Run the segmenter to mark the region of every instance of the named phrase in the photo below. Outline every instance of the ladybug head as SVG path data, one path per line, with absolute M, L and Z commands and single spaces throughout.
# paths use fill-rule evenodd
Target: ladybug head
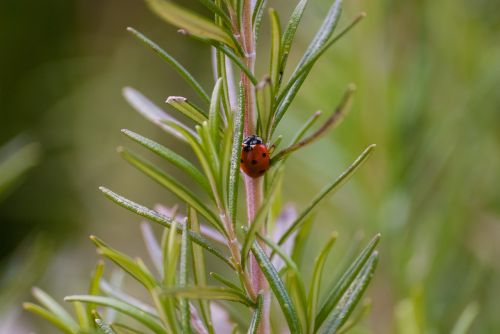
M 255 145 L 258 145 L 263 144 L 263 140 L 259 137 L 256 135 L 250 135 L 244 139 L 242 143 L 243 149 L 244 151 L 248 151 L 252 150 Z

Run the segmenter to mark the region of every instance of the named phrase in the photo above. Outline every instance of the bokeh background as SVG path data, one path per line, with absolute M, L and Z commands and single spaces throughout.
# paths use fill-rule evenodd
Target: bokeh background
M 376 153 L 348 185 L 321 206 L 308 245 L 312 258 L 331 230 L 340 231 L 340 239 L 329 264 L 335 273 L 355 240 L 381 232 L 381 262 L 374 282 L 367 294 L 373 303 L 371 315 L 356 329 L 360 333 L 450 333 L 458 322 L 477 314 L 469 333 L 500 333 L 500 132 L 500 3 L 486 0 L 377 0 L 348 0 L 340 25 L 346 25 L 359 11 L 367 11 L 368 17 L 317 64 L 279 131 L 287 141 L 304 120 L 316 110 L 331 111 L 347 84 L 353 82 L 359 87 L 350 115 L 336 131 L 292 157 L 286 174 L 284 199 L 300 208 L 329 180 L 337 176 L 368 144 L 377 143 Z M 144 254 L 137 218 L 105 200 L 96 187 L 104 185 L 148 205 L 160 202 L 171 205 L 177 199 L 119 159 L 114 150 L 119 144 L 133 145 L 120 135 L 120 128 L 129 128 L 193 156 L 187 149 L 136 114 L 120 95 L 123 86 L 133 86 L 161 105 L 169 94 L 196 98 L 189 88 L 166 64 L 136 41 L 124 30 L 128 25 L 139 29 L 174 55 L 208 87 L 212 84 L 210 49 L 181 35 L 148 12 L 142 1 L 124 0 L 1 0 L 0 5 L 0 147 L 0 294 L 0 333 L 51 333 L 55 330 L 21 310 L 20 303 L 29 299 L 29 286 L 38 285 L 57 297 L 86 290 L 89 276 L 97 257 L 87 235 L 94 234 L 132 255 Z M 299 59 L 331 1 L 311 0 L 297 37 L 290 63 Z M 281 10 L 284 23 L 295 2 L 271 0 L 270 5 Z M 258 49 L 265 54 L 267 40 L 263 37 Z M 204 12 L 194 0 L 183 3 Z M 258 66 L 265 69 L 267 56 L 261 57 Z

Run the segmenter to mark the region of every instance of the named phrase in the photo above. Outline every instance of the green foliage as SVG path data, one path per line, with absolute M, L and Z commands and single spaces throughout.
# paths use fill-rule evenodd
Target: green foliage
M 216 17 L 212 20 L 165 0 L 146 0 L 147 4 L 157 15 L 189 36 L 206 43 L 215 49 L 215 68 L 216 80 L 210 99 L 200 83 L 178 62 L 148 38 L 132 28 L 127 29 L 169 64 L 188 82 L 206 105 L 199 107 L 186 98 L 170 96 L 166 102 L 191 123 L 182 122 L 169 115 L 136 90 L 129 88 L 124 89 L 125 97 L 141 114 L 171 135 L 189 146 L 197 159 L 196 163 L 146 137 L 129 130 L 121 130 L 125 135 L 160 158 L 184 172 L 204 193 L 200 194 L 158 166 L 128 149 L 119 147 L 118 152 L 126 161 L 176 196 L 186 207 L 186 216 L 152 210 L 103 187 L 99 188 L 107 198 L 137 215 L 162 226 L 164 230 L 159 242 L 147 223 L 141 225 L 151 260 L 157 270 L 151 270 L 142 258 L 134 258 L 111 247 L 95 236 L 91 237 L 101 256 L 108 259 L 140 285 L 150 301 L 146 304 L 133 297 L 116 284 L 107 283 L 103 276 L 103 265 L 98 263 L 87 295 L 68 296 L 64 300 L 74 304 L 77 321 L 73 319 L 64 308 L 40 290 L 34 290 L 34 296 L 42 306 L 26 303 L 25 308 L 40 315 L 67 333 L 117 333 L 150 331 L 156 333 L 214 333 L 213 314 L 221 316 L 237 333 L 247 326 L 249 333 L 265 333 L 271 328 L 287 327 L 291 333 L 331 333 L 348 330 L 358 319 L 347 322 L 371 280 L 378 261 L 378 234 L 350 265 L 332 290 L 322 288 L 322 279 L 327 257 L 337 238 L 336 232 L 327 242 L 316 261 L 311 282 L 307 287 L 298 256 L 304 252 L 304 244 L 317 207 L 327 196 L 340 188 L 369 157 L 376 145 L 370 145 L 347 170 L 318 193 L 296 218 L 288 223 L 272 221 L 280 210 L 279 196 L 287 159 L 293 153 L 316 140 L 341 121 L 347 111 L 354 88 L 351 84 L 337 107 L 318 129 L 306 136 L 321 114 L 316 112 L 299 130 L 289 146 L 274 155 L 270 170 L 258 180 L 240 174 L 241 147 L 243 138 L 252 128 L 263 137 L 267 146 L 278 145 L 281 137 L 275 135 L 276 129 L 316 61 L 334 43 L 353 25 L 334 36 L 341 10 L 341 1 L 335 0 L 317 33 L 286 84 L 282 87 L 283 75 L 296 32 L 308 1 L 299 2 L 283 32 L 277 10 L 269 9 L 270 26 L 269 71 L 259 84 L 253 67 L 255 45 L 266 2 L 258 1 L 253 9 L 249 1 L 201 1 Z M 205 250 L 222 260 L 232 277 L 212 272 L 211 277 L 223 286 L 207 284 Z M 240 312 L 238 323 L 233 323 L 221 307 L 233 302 Z M 240 179 L 245 181 L 247 216 L 236 209 L 241 203 Z M 229 61 L 240 70 L 240 85 L 236 87 L 227 66 Z M 270 313 L 281 312 L 287 323 L 279 323 Z M 282 269 L 275 262 L 278 258 L 284 262 Z M 282 232 L 270 233 L 273 225 Z M 121 315 L 116 322 L 112 310 Z M 320 299 L 325 300 L 319 310 L 317 306 Z M 123 324 L 122 318 L 136 321 Z M 241 226 L 246 216 L 249 226 Z

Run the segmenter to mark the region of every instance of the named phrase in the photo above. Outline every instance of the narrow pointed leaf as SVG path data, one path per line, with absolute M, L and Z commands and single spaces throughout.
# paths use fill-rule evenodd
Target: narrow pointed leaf
M 360 272 L 352 282 L 349 287 L 342 296 L 337 305 L 326 319 L 323 324 L 316 333 L 323 334 L 335 333 L 343 326 L 361 298 L 372 278 L 378 262 L 378 253 L 374 252 L 370 257 Z
M 305 79 L 311 67 L 308 61 L 316 56 L 317 53 L 321 51 L 322 46 L 326 44 L 332 35 L 340 17 L 341 7 L 342 0 L 335 0 L 325 18 L 322 25 L 319 29 L 313 40 L 296 67 L 282 93 L 278 99 L 279 103 L 275 115 L 275 119 L 273 125 L 273 129 L 275 129 L 288 108 L 291 102 L 297 93 Z M 307 65 L 307 71 L 301 71 Z
M 260 294 L 257 297 L 257 306 L 254 311 L 254 313 L 251 320 L 249 328 L 247 333 L 250 334 L 257 334 L 260 323 L 262 317 L 263 303 L 263 296 L 264 295 Z
M 302 333 L 302 329 L 294 306 L 290 297 L 278 273 L 261 247 L 255 242 L 252 247 L 252 251 L 259 265 L 276 297 L 287 322 L 289 329 L 291 333 Z
M 41 304 L 49 311 L 57 317 L 66 327 L 71 329 L 75 332 L 78 327 L 78 325 L 67 311 L 58 303 L 54 299 L 41 289 L 35 287 L 31 290 L 33 295 L 38 301 Z
M 190 241 L 188 231 L 188 227 L 189 223 L 187 222 L 183 226 L 180 251 L 179 268 L 179 287 L 182 288 L 186 287 L 188 278 L 188 252 Z M 191 333 L 190 321 L 189 302 L 186 298 L 181 298 L 179 301 L 180 306 L 181 324 L 182 333 L 186 333 L 187 334 Z
M 367 159 L 371 154 L 376 146 L 377 145 L 371 145 L 365 149 L 359 157 L 349 166 L 347 170 L 342 173 L 338 178 L 326 186 L 311 202 L 301 213 L 287 231 L 283 235 L 279 240 L 278 244 L 282 244 L 298 227 L 300 227 L 304 220 L 315 207 L 328 195 L 340 188 L 354 173 Z
M 136 261 L 124 254 L 112 248 L 107 245 L 101 240 L 95 236 L 91 236 L 90 238 L 98 248 L 102 255 L 108 258 L 128 273 L 143 285 L 146 289 L 151 290 L 156 286 L 156 281 L 152 274 L 148 271 L 140 267 Z
M 191 75 L 187 69 L 183 66 L 173 57 L 151 40 L 147 37 L 138 31 L 133 28 L 129 27 L 126 29 L 135 37 L 147 46 L 149 47 L 174 68 L 184 79 L 198 94 L 207 104 L 210 100 L 208 95 L 203 88 L 199 82 Z
M 261 124 L 263 136 L 261 137 L 266 144 L 270 139 L 269 126 L 273 97 L 272 93 L 271 80 L 269 76 L 267 76 L 256 86 L 256 94 L 257 108 L 259 119 L 259 123 Z
M 124 159 L 143 172 L 148 176 L 172 192 L 193 207 L 211 223 L 215 226 L 221 227 L 216 215 L 192 192 L 168 174 L 166 174 L 150 163 L 134 153 L 126 149 L 122 148 L 118 151 Z
M 332 310 L 339 302 L 339 301 L 365 265 L 372 255 L 380 239 L 380 235 L 376 235 L 362 251 L 336 284 L 334 288 L 329 290 L 330 292 L 326 298 L 315 319 L 315 329 L 317 329 L 321 326 Z
M 197 245 L 192 244 L 192 256 L 194 275 L 194 281 L 197 286 L 206 286 L 206 266 L 204 253 L 203 253 L 201 248 Z M 210 309 L 210 305 L 209 301 L 205 300 L 200 300 L 199 303 L 200 309 L 205 326 L 207 327 L 210 333 L 214 332 L 213 331 L 212 321 Z M 201 231 L 196 211 L 192 208 L 188 206 L 188 214 L 189 224 L 194 232 L 198 233 Z
M 250 69 L 244 64 L 240 58 L 234 51 L 227 47 L 227 46 L 216 43 L 212 44 L 212 45 L 224 54 L 233 61 L 234 64 L 241 69 L 254 85 L 255 85 L 259 82 L 257 80 Z
M 191 299 L 223 300 L 239 302 L 247 306 L 253 306 L 253 304 L 248 298 L 237 291 L 232 289 L 221 287 L 199 286 L 192 287 L 178 288 L 168 289 L 163 292 L 167 296 L 183 297 Z
M 34 313 L 48 321 L 63 332 L 67 334 L 73 334 L 77 332 L 79 328 L 71 326 L 66 323 L 60 318 L 53 313 L 42 307 L 38 305 L 31 303 L 23 303 L 23 308 L 28 311 Z
M 213 143 L 219 143 L 219 130 L 221 122 L 221 113 L 220 109 L 223 84 L 222 78 L 218 78 L 216 83 L 214 87 L 211 99 L 209 112 L 208 123 L 209 128 L 211 137 Z
M 163 264 L 162 263 L 162 254 L 160 246 L 155 236 L 152 228 L 149 222 L 141 222 L 141 230 L 143 238 L 145 244 L 151 261 L 155 267 L 158 273 L 162 273 Z
M 187 141 L 184 136 L 180 132 L 166 123 L 168 122 L 176 124 L 196 136 L 194 132 L 179 121 L 173 117 L 169 115 L 150 100 L 136 90 L 130 87 L 125 87 L 123 90 L 123 94 L 128 103 L 142 115 L 147 119 L 161 128 L 161 129 L 179 139 L 185 142 Z
M 240 174 L 241 147 L 243 139 L 244 106 L 245 104 L 243 90 L 242 86 L 240 84 L 239 97 L 239 107 L 234 118 L 234 132 L 232 145 L 230 165 L 228 187 L 228 204 L 230 219 L 234 225 L 236 221 L 236 215 L 238 194 L 238 190 Z
M 240 287 L 239 287 L 235 284 L 224 277 L 214 272 L 210 272 L 209 275 L 216 280 L 220 282 L 229 288 L 240 292 L 243 293 L 243 292 Z
M 213 0 L 199 0 L 199 2 L 203 4 L 203 5 L 214 13 L 224 24 L 225 25 L 229 28 L 231 27 L 231 21 L 227 14 L 220 8 L 215 4 Z
M 187 98 L 180 96 L 169 96 L 166 101 L 167 105 L 168 104 L 198 124 L 201 124 L 208 119 L 208 115 L 202 110 L 189 101 Z
M 312 281 L 310 286 L 308 302 L 308 319 L 310 319 L 309 326 L 309 333 L 314 333 L 314 321 L 316 313 L 317 303 L 320 295 L 321 287 L 321 280 L 324 267 L 327 257 L 337 238 L 337 233 L 334 233 L 329 239 L 325 245 L 316 259 L 314 265 Z
M 280 74 L 281 35 L 281 28 L 278 14 L 275 9 L 269 8 L 269 14 L 271 22 L 271 39 L 270 62 L 270 67 L 269 71 L 271 79 L 271 82 L 274 92 L 278 86 Z
M 173 288 L 176 284 L 176 269 L 179 258 L 179 242 L 176 231 L 177 229 L 177 222 L 174 221 L 172 227 L 166 235 L 166 240 L 163 244 L 163 266 L 164 270 L 163 277 L 163 287 L 168 288 Z M 168 298 L 162 301 L 161 305 L 164 309 L 169 328 L 172 333 L 179 333 L 180 330 L 176 315 L 176 301 L 172 298 Z M 183 230 L 183 234 L 186 227 L 184 223 Z M 161 298 L 158 294 L 159 299 Z
M 214 40 L 225 44 L 235 49 L 236 46 L 229 33 L 209 20 L 171 2 L 164 0 L 146 0 L 146 1 L 150 7 L 156 14 L 169 23 L 177 27 L 186 31 L 190 35 L 203 40 Z
M 118 311 L 133 318 L 144 325 L 155 333 L 160 334 L 164 334 L 165 330 L 156 317 L 134 306 L 121 301 L 117 300 L 113 298 L 100 296 L 80 295 L 74 295 L 72 296 L 65 297 L 65 301 L 70 302 L 78 301 L 88 303 L 92 303 L 103 306 L 109 307 Z
M 123 197 L 104 187 L 100 187 L 101 192 L 108 198 L 117 204 L 142 217 L 146 218 L 170 229 L 173 220 L 160 214 L 155 211 L 134 202 Z M 231 261 L 216 248 L 204 237 L 198 233 L 190 231 L 190 238 L 196 243 L 220 259 L 234 269 L 234 267 Z M 178 233 L 182 232 L 178 227 Z
M 301 0 L 297 5 L 294 10 L 286 27 L 282 38 L 281 53 L 280 57 L 281 59 L 280 68 L 281 76 L 284 71 L 286 64 L 291 48 L 297 29 L 302 18 L 308 0 Z
M 88 292 L 89 295 L 98 295 L 100 291 L 99 287 L 100 285 L 100 281 L 102 277 L 104 270 L 104 263 L 101 259 L 97 264 L 95 268 L 89 285 Z M 92 311 L 95 310 L 96 306 L 91 303 L 89 303 L 85 306 L 87 306 L 87 315 L 89 320 L 92 319 Z

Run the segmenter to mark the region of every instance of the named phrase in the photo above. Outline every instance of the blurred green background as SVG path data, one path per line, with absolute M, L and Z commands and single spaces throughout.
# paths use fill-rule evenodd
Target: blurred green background
M 500 333 L 500 203 L 500 2 L 481 0 L 456 0 L 368 1 L 354 0 L 346 2 L 341 25 L 347 24 L 359 11 L 366 11 L 369 16 L 318 63 L 279 130 L 287 140 L 307 117 L 317 110 L 331 111 L 347 84 L 353 81 L 359 88 L 350 115 L 335 132 L 290 158 L 285 183 L 285 200 L 302 207 L 327 181 L 337 176 L 371 142 L 379 145 L 375 155 L 346 187 L 321 206 L 309 242 L 311 258 L 332 230 L 340 231 L 340 239 L 329 265 L 336 270 L 341 264 L 352 240 L 361 232 L 367 237 L 381 231 L 381 264 L 368 294 L 374 303 L 370 317 L 356 330 L 360 333 L 451 333 L 459 320 L 477 312 L 470 333 Z M 124 27 L 135 26 L 174 55 L 209 87 L 212 83 L 210 49 L 180 35 L 148 12 L 141 0 L 49 0 L 45 1 L 1 0 L 0 5 L 0 141 L 2 161 L 26 145 L 35 149 L 27 169 L 0 197 L 0 333 L 53 333 L 52 328 L 20 310 L 20 302 L 29 298 L 29 286 L 36 284 L 58 297 L 86 290 L 89 273 L 97 257 L 87 237 L 91 232 L 132 255 L 144 254 L 136 218 L 104 199 L 96 189 L 103 184 L 147 205 L 159 202 L 172 205 L 177 199 L 121 161 L 113 150 L 118 144 L 130 145 L 118 130 L 126 127 L 181 151 L 186 149 L 136 114 L 121 97 L 122 86 L 135 86 L 160 105 L 169 94 L 196 98 L 183 81 L 161 60 L 130 37 Z M 311 0 L 289 62 L 298 61 L 331 1 Z M 294 3 L 270 0 L 270 5 L 281 10 L 281 21 L 285 23 Z M 257 61 L 260 68 L 267 66 L 266 41 L 263 36 L 258 50 L 265 55 Z M 185 1 L 185 5 L 203 11 L 195 1 Z

